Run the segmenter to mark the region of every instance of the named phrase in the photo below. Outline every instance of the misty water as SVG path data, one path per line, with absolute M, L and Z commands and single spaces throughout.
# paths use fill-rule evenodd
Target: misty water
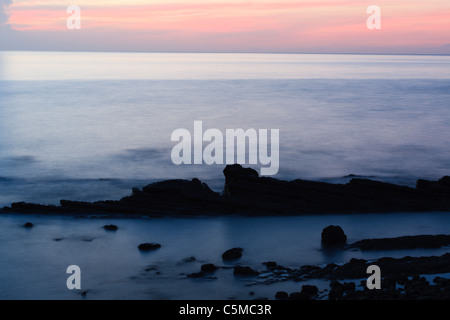
M 350 174 L 412 186 L 418 178 L 437 179 L 450 173 L 450 56 L 360 55 L 241 54 L 100 53 L 40 52 L 0 52 L 0 207 L 19 201 L 56 204 L 62 199 L 89 201 L 120 198 L 131 193 L 130 189 L 163 179 L 198 177 L 219 192 L 223 189 L 223 165 L 173 165 L 170 156 L 172 147 L 171 134 L 177 128 L 193 129 L 194 120 L 203 121 L 204 128 L 231 129 L 280 129 L 280 169 L 275 178 L 290 180 L 297 178 L 344 183 Z M 450 215 L 443 213 L 337 215 L 249 218 L 242 217 L 135 219 L 77 219 L 69 217 L 0 215 L 0 299 L 107 299 L 234 299 L 273 298 L 277 290 L 299 291 L 302 283 L 282 282 L 269 285 L 252 283 L 265 280 L 234 277 L 231 269 L 221 268 L 214 275 L 218 279 L 188 279 L 185 274 L 198 271 L 202 262 L 231 267 L 220 259 L 224 251 L 236 246 L 245 248 L 244 255 L 237 263 L 262 270 L 262 262 L 272 260 L 288 267 L 297 267 L 306 264 L 344 263 L 353 257 L 370 259 L 385 256 L 442 254 L 449 249 L 361 253 L 357 251 L 323 251 L 320 244 L 320 231 L 329 224 L 341 224 L 352 243 L 363 238 L 448 233 Z M 89 291 L 85 297 L 66 288 L 66 268 L 74 263 L 82 269 L 82 288 Z M 143 242 L 159 242 L 163 248 L 143 255 L 136 247 Z M 118 232 L 106 232 L 101 226 L 112 223 L 119 225 Z M 31 230 L 21 227 L 28 220 L 36 224 Z M 325 289 L 329 283 L 318 281 L 317 285 Z M 195 256 L 195 262 L 182 261 Z
M 302 282 L 289 281 L 266 284 L 267 278 L 234 276 L 232 269 L 221 268 L 211 275 L 214 279 L 209 278 L 195 279 L 187 278 L 187 274 L 200 271 L 201 264 L 210 263 L 223 267 L 238 265 L 249 266 L 257 270 L 265 271 L 264 261 L 274 261 L 286 267 L 295 268 L 308 264 L 322 266 L 329 263 L 346 263 L 352 258 L 374 259 L 387 256 L 392 257 L 442 255 L 450 248 L 363 252 L 350 250 L 328 250 L 321 248 L 320 237 L 322 229 L 329 224 L 340 224 L 347 234 L 349 243 L 368 238 L 389 237 L 424 234 L 448 234 L 450 215 L 446 213 L 401 213 L 395 214 L 331 215 L 290 217 L 217 217 L 142 219 L 98 219 L 48 216 L 0 215 L 0 299 L 247 299 L 264 298 L 273 299 L 276 292 L 282 290 L 289 292 L 299 291 L 305 283 L 317 285 L 321 290 L 329 289 L 329 281 L 313 280 Z M 69 275 L 65 272 L 69 265 L 78 265 L 81 270 L 81 290 L 68 290 L 66 284 Z M 241 259 L 230 262 L 222 261 L 221 254 L 232 247 L 242 247 L 244 251 Z M 153 252 L 143 253 L 138 250 L 138 245 L 145 242 L 156 242 L 162 244 L 161 248 Z M 115 232 L 105 231 L 102 226 L 113 223 L 120 228 Z M 32 222 L 35 226 L 29 230 L 22 226 L 27 222 Z M 87 291 L 86 297 L 81 295 L 82 291 Z M 192 256 L 195 260 L 189 262 Z
M 223 189 L 223 165 L 173 165 L 170 154 L 176 143 L 171 141 L 172 132 L 181 127 L 193 132 L 194 120 L 202 121 L 204 129 L 280 129 L 280 168 L 276 178 L 291 180 L 297 178 L 342 182 L 349 181 L 341 177 L 353 174 L 414 186 L 418 178 L 437 179 L 450 173 L 450 101 L 450 56 L 367 55 L 235 54 L 113 53 L 31 52 L 0 52 L 0 207 L 18 201 L 57 203 L 61 198 L 79 200 L 117 199 L 129 193 L 132 187 L 141 187 L 155 180 L 177 178 L 197 178 L 208 183 L 216 192 Z

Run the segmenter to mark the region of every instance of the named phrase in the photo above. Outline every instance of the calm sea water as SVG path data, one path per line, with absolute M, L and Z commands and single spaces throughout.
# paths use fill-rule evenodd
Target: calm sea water
M 171 163 L 170 152 L 175 143 L 170 140 L 173 130 L 183 127 L 193 132 L 193 120 L 203 120 L 203 128 L 234 129 L 280 129 L 280 170 L 276 177 L 284 179 L 300 178 L 344 182 L 340 178 L 349 174 L 365 175 L 381 180 L 413 185 L 417 178 L 436 179 L 450 173 L 450 56 L 361 55 L 231 54 L 0 52 L 0 206 L 22 200 L 56 204 L 62 197 L 77 200 L 115 199 L 127 194 L 132 187 L 140 187 L 158 179 L 199 177 L 219 192 L 223 187 L 223 166 L 192 165 L 176 166 Z
M 0 299 L 237 299 L 274 298 L 275 293 L 281 289 L 289 292 L 300 291 L 302 285 L 309 283 L 316 285 L 322 290 L 329 289 L 329 281 L 315 280 L 304 282 L 280 282 L 264 285 L 265 278 L 234 277 L 233 270 L 221 268 L 214 273 L 215 279 L 191 279 L 186 277 L 187 273 L 198 272 L 202 264 L 211 263 L 225 267 L 240 264 L 264 271 L 263 261 L 275 261 L 284 266 L 295 268 L 308 264 L 346 263 L 352 258 L 374 259 L 387 256 L 392 257 L 442 255 L 450 248 L 427 250 L 404 250 L 368 252 L 352 251 L 328 251 L 321 248 L 320 239 L 322 229 L 329 224 L 340 224 L 347 234 L 349 243 L 366 238 L 424 234 L 448 234 L 450 215 L 446 213 L 403 213 L 396 214 L 332 215 L 318 216 L 250 218 L 246 217 L 135 219 L 114 220 L 12 215 L 0 215 Z M 81 291 L 69 291 L 66 286 L 68 265 L 78 265 L 81 270 Z M 221 253 L 233 247 L 244 247 L 244 256 L 238 261 L 229 264 L 221 260 Z M 158 242 L 163 246 L 155 252 L 140 253 L 136 246 L 144 242 Z M 120 228 L 115 232 L 104 231 L 102 225 L 115 223 Z M 26 229 L 21 226 L 29 221 L 36 225 L 31 229 Z M 80 292 L 88 290 L 86 297 L 81 297 Z M 193 256 L 195 260 L 191 262 L 182 261 Z
M 417 178 L 437 179 L 450 173 L 450 56 L 224 54 L 0 52 L 0 207 L 18 201 L 57 203 L 60 199 L 85 200 L 117 199 L 129 193 L 132 187 L 140 187 L 159 179 L 198 177 L 219 192 L 223 186 L 222 166 L 174 166 L 171 160 L 171 133 L 178 128 L 193 130 L 193 121 L 202 120 L 204 128 L 233 129 L 280 129 L 280 170 L 276 177 L 283 179 L 302 178 L 343 183 L 349 173 L 412 186 Z M 221 299 L 272 298 L 277 290 L 299 291 L 301 284 L 291 282 L 251 286 L 248 280 L 233 277 L 231 270 L 220 269 L 215 280 L 187 280 L 185 274 L 198 271 L 202 263 L 224 264 L 220 257 L 223 251 L 238 245 L 246 250 L 240 263 L 261 269 L 261 262 L 272 260 L 292 268 L 305 264 L 343 263 L 354 257 L 370 259 L 385 256 L 441 254 L 449 249 L 362 253 L 357 251 L 327 252 L 320 247 L 320 231 L 329 224 L 341 224 L 352 242 L 365 238 L 423 234 L 449 233 L 450 215 L 439 213 L 420 214 L 354 215 L 263 218 L 240 218 L 236 217 L 183 219 L 111 220 L 11 215 L 0 215 L 0 299 L 81 299 L 80 295 L 65 288 L 67 265 L 78 264 L 82 270 L 82 288 L 89 291 L 86 298 L 101 299 Z M 149 254 L 140 254 L 136 246 L 143 242 L 160 242 L 164 247 Z M 106 232 L 101 227 L 108 222 L 119 225 L 119 232 Z M 21 226 L 31 220 L 36 226 L 29 231 Z M 197 259 L 193 262 L 182 262 L 192 256 Z M 321 289 L 329 284 L 319 282 Z

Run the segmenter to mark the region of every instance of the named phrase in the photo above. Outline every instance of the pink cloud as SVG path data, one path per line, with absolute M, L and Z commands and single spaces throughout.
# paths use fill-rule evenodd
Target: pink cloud
M 152 41 L 156 39 L 162 43 L 184 43 L 186 39 L 191 39 L 190 46 L 205 48 L 205 40 L 209 41 L 213 49 L 225 45 L 244 48 L 250 46 L 268 51 L 286 50 L 316 46 L 329 46 L 333 44 L 337 47 L 347 46 L 352 47 L 372 45 L 381 46 L 410 45 L 440 45 L 450 42 L 449 32 L 450 28 L 450 3 L 445 0 L 430 0 L 426 5 L 418 3 L 408 4 L 396 0 L 379 4 L 382 9 L 382 30 L 372 31 L 367 29 L 365 25 L 368 15 L 366 11 L 367 5 L 356 0 L 340 1 L 301 1 L 295 2 L 237 2 L 203 3 L 191 2 L 150 5 L 127 5 L 103 7 L 92 5 L 82 7 L 82 28 L 101 40 L 105 35 L 127 34 L 127 44 L 131 41 Z M 38 0 L 31 0 L 11 5 L 9 21 L 14 30 L 26 32 L 40 32 L 65 31 L 67 14 L 63 6 L 42 5 Z

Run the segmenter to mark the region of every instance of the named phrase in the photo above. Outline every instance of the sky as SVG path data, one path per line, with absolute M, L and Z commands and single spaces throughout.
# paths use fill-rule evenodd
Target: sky
M 169 52 L 272 52 L 295 53 L 401 53 L 450 54 L 450 0 L 408 0 L 245 0 L 0 0 L 0 50 L 148 51 Z M 81 29 L 69 30 L 66 22 L 70 15 L 66 10 L 73 4 L 81 9 Z M 381 29 L 370 30 L 365 23 L 371 14 L 366 9 L 371 5 L 377 5 L 381 11 Z

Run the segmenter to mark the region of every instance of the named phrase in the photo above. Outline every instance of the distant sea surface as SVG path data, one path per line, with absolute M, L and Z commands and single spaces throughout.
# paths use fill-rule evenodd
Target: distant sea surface
M 223 186 L 223 165 L 173 165 L 170 156 L 172 147 L 171 134 L 175 129 L 185 128 L 193 132 L 193 121 L 202 120 L 204 129 L 280 129 L 280 170 L 275 177 L 288 180 L 299 178 L 335 182 L 348 182 L 347 175 L 354 174 L 390 182 L 413 186 L 417 178 L 437 179 L 450 173 L 450 56 L 400 55 L 228 54 L 172 53 L 83 53 L 61 52 L 0 52 L 0 207 L 18 201 L 58 203 L 59 199 L 88 200 L 117 199 L 129 193 L 132 187 L 141 187 L 156 180 L 197 177 L 219 192 Z

